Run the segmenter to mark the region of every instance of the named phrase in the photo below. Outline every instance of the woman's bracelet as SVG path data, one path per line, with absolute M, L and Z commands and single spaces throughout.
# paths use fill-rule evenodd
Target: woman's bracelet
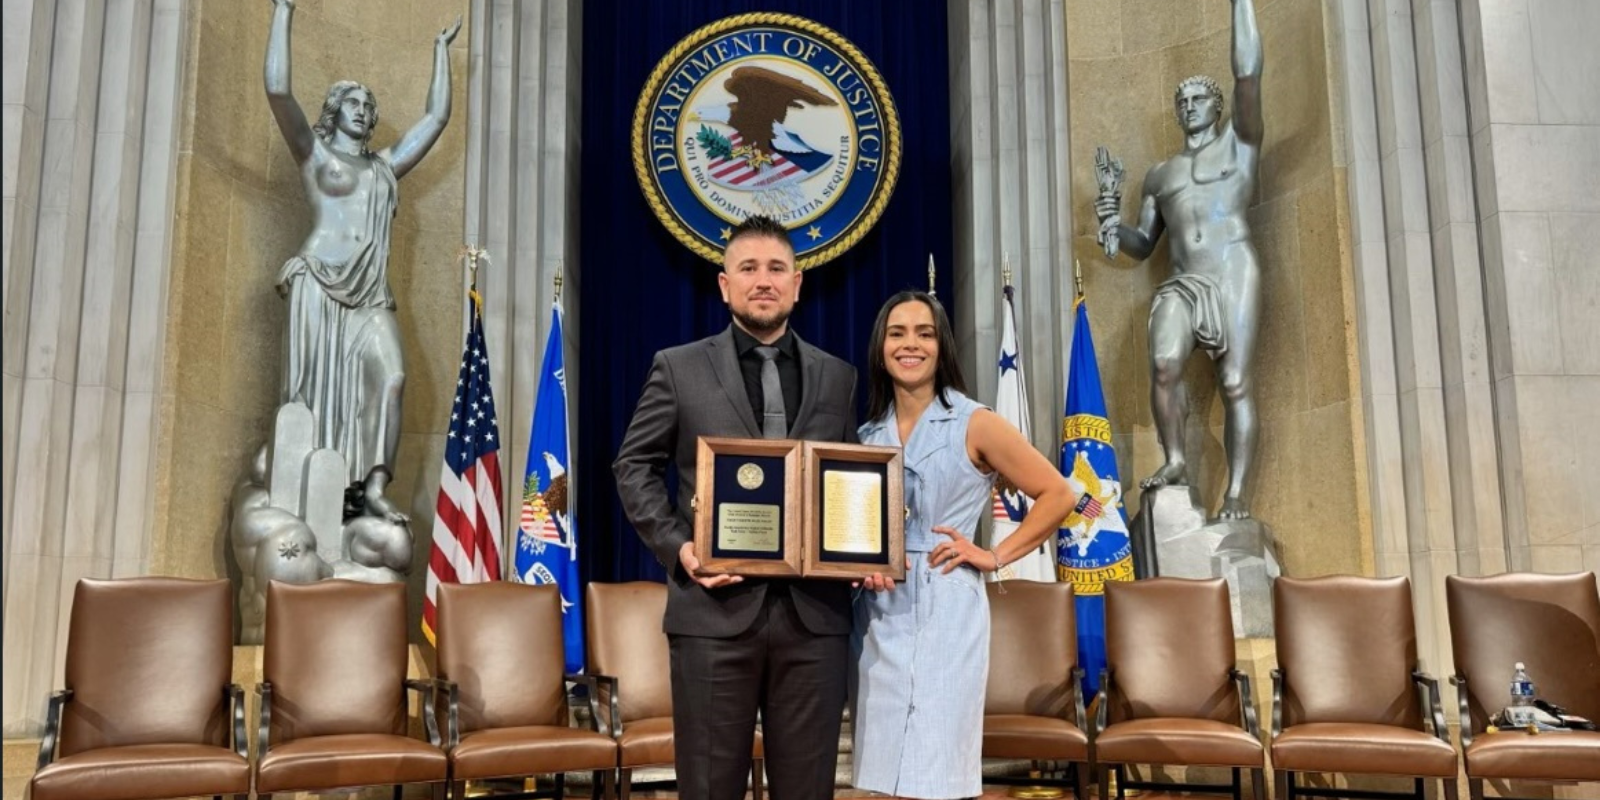
M 999 593 L 1003 594 L 1006 593 L 1004 585 L 1004 579 L 1001 572 L 1004 566 L 995 549 L 991 547 L 988 551 L 994 559 L 995 563 L 995 568 L 993 571 L 995 575 Z

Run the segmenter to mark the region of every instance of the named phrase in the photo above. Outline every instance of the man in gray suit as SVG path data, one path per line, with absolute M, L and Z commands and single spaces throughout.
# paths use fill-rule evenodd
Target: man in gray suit
M 737 800 L 746 794 L 757 711 L 761 713 L 767 771 L 774 800 L 822 800 L 832 798 L 841 716 L 846 697 L 852 593 L 848 584 L 828 581 L 764 580 L 698 575 L 699 562 L 693 552 L 691 510 L 698 436 L 856 441 L 855 402 L 856 372 L 851 365 L 800 340 L 787 324 L 802 283 L 787 230 L 770 218 L 755 215 L 732 230 L 718 282 L 734 322 L 718 335 L 657 353 L 613 468 L 625 514 L 669 574 L 664 627 L 670 642 L 676 764 L 679 793 L 686 800 Z M 664 478 L 669 461 L 676 463 L 680 480 L 676 507 L 670 502 Z

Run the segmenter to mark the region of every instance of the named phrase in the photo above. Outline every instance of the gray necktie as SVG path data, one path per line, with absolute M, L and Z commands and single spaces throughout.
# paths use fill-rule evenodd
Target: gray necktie
M 763 437 L 770 439 L 783 439 L 787 434 L 787 423 L 784 397 L 775 360 L 780 351 L 776 346 L 764 345 L 755 347 L 755 351 L 762 360 L 761 371 L 761 381 L 763 400 Z

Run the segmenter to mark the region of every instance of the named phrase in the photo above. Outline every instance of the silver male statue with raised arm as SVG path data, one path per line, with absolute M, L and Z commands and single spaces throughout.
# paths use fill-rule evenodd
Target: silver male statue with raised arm
M 1260 266 L 1246 217 L 1258 176 L 1264 131 L 1261 103 L 1262 46 L 1252 0 L 1234 0 L 1232 16 L 1232 62 L 1235 84 L 1233 116 L 1224 118 L 1224 97 L 1214 79 L 1199 75 L 1180 82 L 1175 95 L 1175 117 L 1186 138 L 1184 150 L 1152 168 L 1145 178 L 1136 226 L 1123 225 L 1120 213 L 1123 166 L 1102 147 L 1097 154 L 1099 241 L 1111 259 L 1120 251 L 1142 261 L 1150 255 L 1166 231 L 1173 275 L 1157 289 L 1148 323 L 1151 376 L 1151 404 L 1166 462 L 1140 485 L 1145 488 L 1187 484 L 1184 429 L 1189 400 L 1182 379 L 1185 363 L 1196 349 L 1205 350 L 1215 362 L 1225 411 L 1225 445 L 1230 473 L 1219 517 L 1227 520 L 1250 517 L 1247 490 L 1258 426 L 1253 390 L 1252 365 L 1260 319 Z

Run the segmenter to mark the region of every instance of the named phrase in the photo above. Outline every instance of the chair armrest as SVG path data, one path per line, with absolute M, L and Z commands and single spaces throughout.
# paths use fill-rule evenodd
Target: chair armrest
M 1282 733 L 1283 711 L 1283 694 L 1285 673 L 1281 666 L 1271 670 L 1272 687 L 1271 736 L 1274 740 Z
M 1418 669 L 1413 671 L 1411 676 L 1413 680 L 1426 690 L 1427 711 L 1434 730 L 1434 735 L 1447 745 L 1450 744 L 1447 724 L 1442 708 L 1440 695 L 1441 691 L 1438 680 L 1429 674 Z
M 1237 668 L 1233 668 L 1228 672 L 1235 683 L 1239 693 L 1243 727 L 1253 736 L 1259 738 L 1259 730 L 1257 710 L 1252 688 L 1250 676 Z
M 418 693 L 420 708 L 419 714 L 422 718 L 427 739 L 429 743 L 436 747 L 442 746 L 437 717 L 437 709 L 435 701 L 435 679 L 405 679 L 404 684 L 405 688 Z
M 1107 726 L 1109 698 L 1112 690 L 1112 670 L 1107 667 L 1101 669 L 1099 690 L 1094 701 L 1095 707 L 1094 724 L 1090 734 L 1091 743 Z
M 1074 722 L 1079 729 L 1086 731 L 1086 712 L 1082 688 L 1082 682 L 1086 672 L 1081 666 L 1073 666 L 1070 675 L 1071 689 L 1073 697 Z
M 588 676 L 598 686 L 603 685 L 607 691 L 608 695 L 606 728 L 599 732 L 607 733 L 614 739 L 620 738 L 623 728 L 623 724 L 620 714 L 620 706 L 618 697 L 619 683 L 617 677 L 600 674 L 593 674 Z M 600 722 L 598 714 L 594 718 L 597 724 Z
M 446 718 L 443 733 L 443 745 L 446 750 L 452 750 L 460 743 L 459 705 L 459 685 L 454 681 L 434 677 L 431 681 L 435 692 L 443 692 L 445 698 L 446 712 Z M 437 714 L 437 702 L 433 707 Z
M 1468 697 L 1467 678 L 1459 674 L 1450 676 L 1450 682 L 1456 690 L 1460 723 L 1460 743 L 1463 749 L 1472 743 L 1473 735 Z
M 242 758 L 248 758 L 248 742 L 246 730 L 246 706 L 242 687 L 236 683 L 229 683 L 224 688 L 224 696 L 228 703 L 231 710 L 232 721 L 231 730 L 232 750 Z
M 270 742 L 270 730 L 272 707 L 272 688 L 270 682 L 261 682 L 256 685 L 256 692 L 260 697 L 260 706 L 258 718 L 258 741 L 257 748 L 258 758 L 263 757 L 269 752 Z
M 48 700 L 45 730 L 41 739 L 36 769 L 41 770 L 52 762 L 55 756 L 62 710 L 65 704 L 72 699 L 73 689 L 62 689 L 52 694 Z
M 582 685 L 586 688 L 587 705 L 589 713 L 590 729 L 595 732 L 599 731 L 597 700 L 599 692 L 599 681 L 592 676 L 578 673 L 569 673 L 563 677 L 569 684 Z M 569 693 L 569 704 L 571 698 Z

